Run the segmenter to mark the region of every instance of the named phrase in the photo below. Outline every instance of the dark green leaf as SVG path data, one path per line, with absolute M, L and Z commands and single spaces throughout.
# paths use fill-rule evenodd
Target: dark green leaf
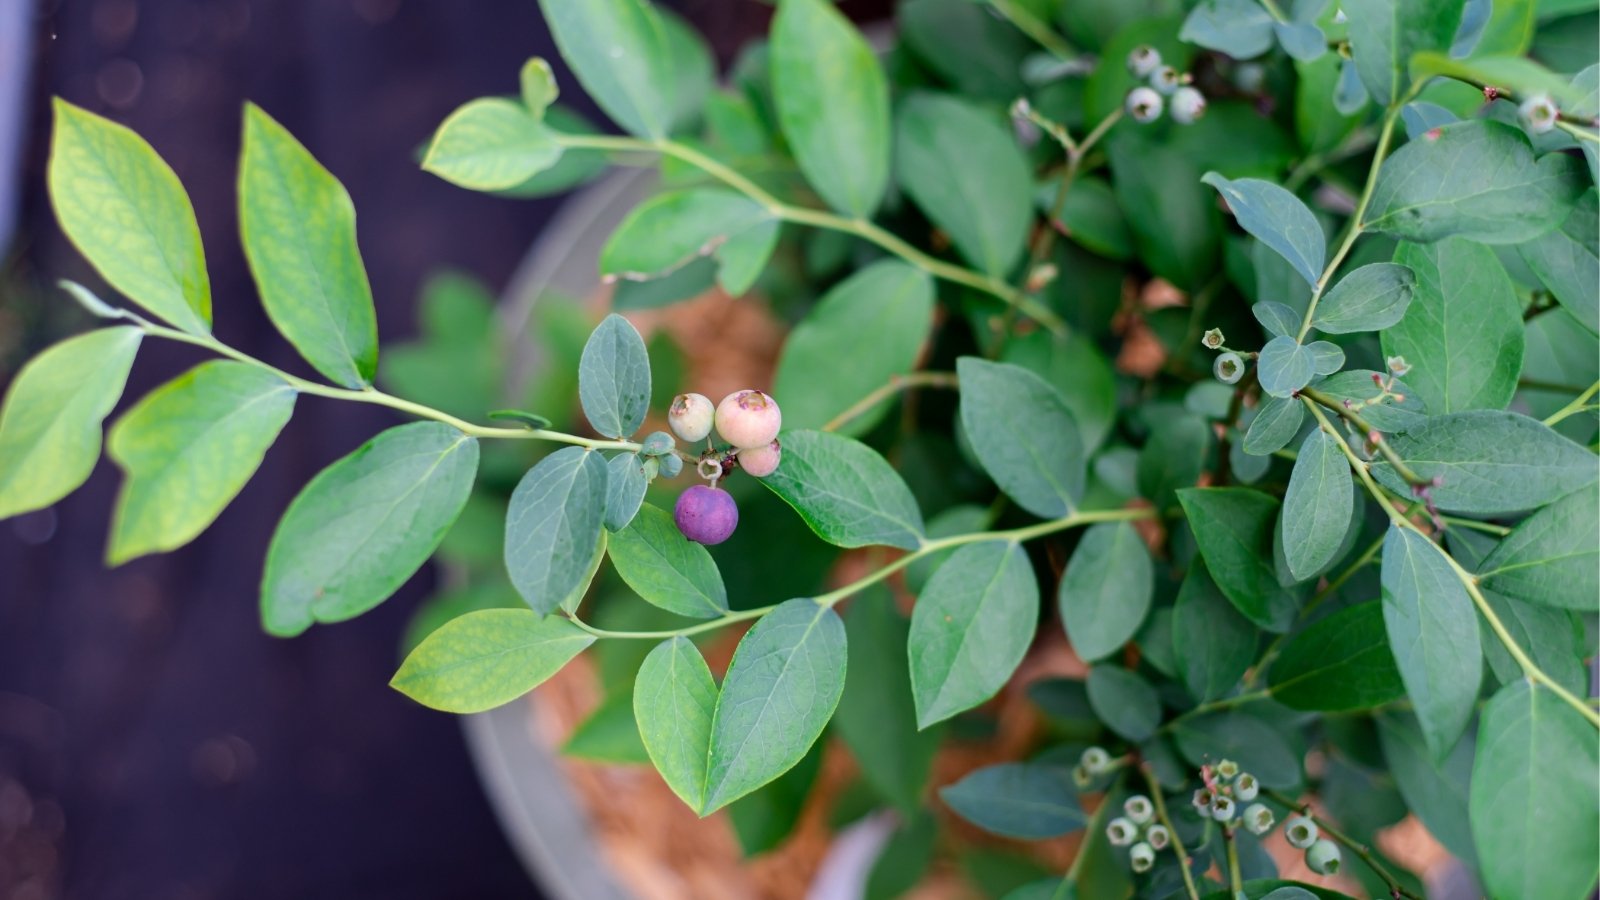
M 909 642 L 911 681 L 919 728 L 925 728 L 988 700 L 1008 681 L 1032 641 L 1038 616 L 1039 586 L 1021 546 L 1005 541 L 989 541 L 963 546 L 935 572 L 913 610 Z
M 1212 765 L 1223 759 L 1230 759 L 1255 776 L 1265 787 L 1283 789 L 1295 787 L 1301 780 L 1301 760 L 1278 727 L 1260 718 L 1238 711 L 1225 711 L 1174 721 L 1171 730 L 1181 753 L 1193 766 Z
M 427 637 L 407 656 L 390 685 L 423 705 L 446 712 L 461 713 L 480 712 L 508 703 L 545 681 L 596 639 L 559 616 L 547 618 L 527 609 L 492 609 L 472 612 L 447 622 Z
M 1161 719 L 1161 705 L 1156 689 L 1134 672 L 1114 665 L 1101 664 L 1091 667 L 1086 683 L 1089 700 L 1099 719 L 1118 735 L 1135 742 L 1146 740 L 1155 733 Z
M 524 475 L 511 497 L 506 520 L 505 562 L 512 582 L 528 605 L 541 614 L 548 614 L 582 594 L 593 574 L 596 551 L 604 534 L 602 522 L 606 495 L 606 465 L 601 454 L 579 447 L 566 447 L 544 458 Z
M 1559 227 L 1530 242 L 1518 246 L 1521 257 L 1562 305 L 1592 332 L 1600 332 L 1600 240 L 1600 197 L 1595 188 L 1589 188 Z
M 701 812 L 705 803 L 707 763 L 718 691 L 710 670 L 690 639 L 680 636 L 662 642 L 650 652 L 638 670 L 633 694 L 634 716 L 649 758 L 673 792 L 696 812 Z
M 1181 40 L 1224 53 L 1236 59 L 1250 59 L 1266 53 L 1274 44 L 1274 20 L 1265 7 L 1251 0 L 1202 0 L 1188 15 L 1179 34 Z
M 641 0 L 586 0 L 576 3 L 559 0 L 541 0 L 540 5 L 561 54 L 591 98 L 623 129 L 641 137 L 665 138 L 677 108 L 674 92 L 678 83 L 667 30 L 653 7 Z
M 465 505 L 478 470 L 478 442 L 451 426 L 435 422 L 418 422 L 389 429 L 321 472 L 292 501 L 272 537 L 261 586 L 261 613 L 264 630 L 281 637 L 299 634 L 316 622 L 330 623 L 350 619 L 378 605 L 409 579 L 430 558 Z
M 1040 377 L 1018 366 L 989 362 L 977 357 L 960 357 L 956 364 L 961 386 L 960 423 L 984 470 L 1015 503 L 1042 518 L 1059 518 L 1071 512 L 1083 491 L 1086 463 L 1075 420 L 1058 392 Z
M 1538 667 L 1564 688 L 1579 696 L 1587 693 L 1588 671 L 1583 659 L 1588 654 L 1582 626 L 1573 612 L 1516 600 L 1485 589 L 1484 598 L 1511 638 Z M 1527 676 L 1521 666 L 1510 654 L 1487 622 L 1480 622 L 1480 638 L 1491 673 L 1499 684 L 1509 684 Z
M 1387 329 L 1399 322 L 1405 314 L 1416 288 L 1416 276 L 1408 266 L 1391 263 L 1374 263 L 1359 268 L 1340 279 L 1320 301 L 1313 323 L 1314 327 L 1328 333 L 1346 333 Z
M 1481 584 L 1509 597 L 1533 603 L 1588 612 L 1600 611 L 1600 524 L 1600 489 L 1592 485 L 1553 502 L 1528 518 L 1500 542 L 1479 567 Z
M 1418 533 L 1408 528 L 1391 527 L 1385 539 L 1382 560 L 1383 611 L 1390 647 L 1434 759 L 1443 758 L 1459 738 L 1472 715 L 1482 677 L 1482 661 L 1476 616 L 1468 593 L 1450 567 L 1444 552 Z
M 1316 354 L 1287 334 L 1272 339 L 1263 347 L 1257 360 L 1258 380 L 1263 390 L 1271 396 L 1281 398 L 1288 397 L 1307 385 L 1316 374 Z
M 1190 567 L 1179 590 L 1175 604 L 1173 629 L 1174 647 L 1183 681 L 1192 697 L 1202 702 L 1218 699 L 1226 695 L 1235 687 L 1254 661 L 1259 636 L 1254 625 L 1241 616 L 1212 580 L 1203 560 L 1197 558 Z
M 1072 415 L 1086 453 L 1092 454 L 1107 439 L 1117 415 L 1117 390 L 1113 368 L 1089 337 L 1079 332 L 1063 337 L 1038 329 L 1028 334 L 1016 336 L 1004 346 L 1000 361 L 1030 370 L 1054 386 Z
M 1321 276 L 1326 252 L 1326 237 L 1316 217 L 1294 194 L 1273 183 L 1258 179 L 1229 180 L 1216 172 L 1209 172 L 1201 179 L 1221 194 L 1242 228 L 1285 258 L 1308 284 L 1316 285 Z
M 963 818 L 990 832 L 1019 839 L 1038 840 L 1060 836 L 1082 828 L 1087 820 L 1076 799 L 1076 792 L 1069 773 L 1065 769 L 1040 764 L 1005 763 L 976 770 L 958 782 L 939 790 L 940 798 Z
M 1395 102 L 1406 89 L 1408 82 L 1407 66 L 1413 55 L 1421 51 L 1449 50 L 1462 20 L 1463 0 L 1349 0 L 1342 5 L 1349 22 L 1349 37 L 1354 65 L 1367 92 L 1383 107 Z
M 1080 177 L 1070 187 L 1055 226 L 1067 237 L 1096 254 L 1124 262 L 1133 256 L 1133 237 L 1128 224 L 1109 185 L 1098 178 Z M 1050 180 L 1041 184 L 1035 195 L 1036 205 L 1042 214 L 1047 214 L 1053 206 L 1059 187 L 1057 180 Z
M 1065 630 L 1077 654 L 1086 661 L 1100 660 L 1116 652 L 1134 636 L 1147 615 L 1153 592 L 1153 571 L 1148 549 L 1136 530 L 1127 522 L 1096 524 L 1087 529 L 1067 564 L 1059 583 L 1057 601 Z
M 1465 735 L 1442 761 L 1435 763 L 1416 721 L 1411 715 L 1386 714 L 1376 717 L 1385 760 L 1408 807 L 1449 851 L 1469 865 L 1476 866 L 1477 856 L 1468 819 L 1468 787 L 1476 744 L 1473 735 Z
M 837 546 L 854 547 L 881 544 L 914 551 L 922 543 L 923 525 L 921 514 L 906 484 L 882 456 L 853 439 L 819 431 L 793 431 L 783 433 L 783 462 L 777 471 L 760 481 L 797 511 L 819 537 Z
M 862 900 L 893 900 L 909 892 L 921 882 L 933 860 L 940 829 L 938 820 L 926 812 L 920 812 L 903 822 L 886 843 L 868 875 Z M 964 5 L 958 0 L 957 5 Z
M 1126 131 L 1112 141 L 1110 160 L 1114 190 L 1136 238 L 1142 261 L 1156 274 L 1185 289 L 1198 289 L 1220 259 L 1222 229 L 1220 215 L 1211 191 L 1199 182 L 1201 168 L 1184 149 Z M 1122 62 L 1107 60 L 1105 64 L 1121 66 Z
M 651 376 L 648 354 L 639 332 L 623 317 L 613 314 L 607 316 L 591 335 L 583 350 L 579 368 L 579 398 L 585 414 L 596 431 L 608 437 L 625 438 L 632 435 L 642 425 L 651 397 Z
M 1374 601 L 1349 607 L 1317 621 L 1286 644 L 1269 674 L 1268 683 L 1275 700 L 1297 710 L 1345 711 L 1375 708 L 1405 695 L 1405 689 L 1387 640 L 1382 603 Z
M 1308 436 L 1299 449 L 1280 513 L 1283 549 L 1290 572 L 1299 580 L 1311 578 L 1333 561 L 1342 544 L 1354 511 L 1351 471 L 1339 439 L 1318 428 Z
M 727 813 L 746 859 L 775 849 L 795 831 L 817 779 L 821 766 L 823 747 L 820 742 L 811 748 L 801 760 L 781 776 L 729 805 Z
M 1279 584 L 1273 565 L 1273 532 L 1279 510 L 1278 501 L 1266 494 L 1246 488 L 1190 488 L 1177 493 L 1208 569 L 1219 588 L 1245 617 L 1267 631 L 1286 632 L 1298 609 L 1299 599 L 1295 593 Z
M 686 539 L 674 524 L 671 514 L 647 503 L 628 526 L 614 534 L 608 544 L 608 552 L 619 576 L 647 602 L 674 613 L 695 618 L 713 618 L 729 611 L 726 590 L 716 564 L 704 546 Z

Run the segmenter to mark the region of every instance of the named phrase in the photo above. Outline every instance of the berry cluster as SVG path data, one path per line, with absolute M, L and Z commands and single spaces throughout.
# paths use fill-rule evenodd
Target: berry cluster
M 1202 338 L 1202 343 L 1207 349 L 1223 351 L 1214 359 L 1213 374 L 1222 383 L 1231 385 L 1240 381 L 1247 369 L 1245 358 L 1238 352 L 1225 348 L 1223 332 L 1214 328 L 1205 332 Z M 1254 357 L 1255 353 L 1245 354 Z
M 1192 798 L 1193 805 L 1203 818 L 1208 817 L 1228 827 L 1236 827 L 1240 820 L 1239 803 L 1252 804 L 1243 811 L 1243 825 L 1254 834 L 1264 834 L 1272 828 L 1275 820 L 1270 810 L 1263 803 L 1253 802 L 1259 794 L 1259 784 L 1254 776 L 1240 771 L 1238 765 L 1230 760 L 1224 760 L 1217 765 L 1201 770 L 1206 786 L 1196 790 Z
M 1166 826 L 1154 821 L 1154 806 L 1147 796 L 1135 794 L 1126 799 L 1123 806 L 1125 816 L 1113 818 L 1107 827 L 1107 836 L 1113 846 L 1129 846 L 1129 857 L 1131 868 L 1138 873 L 1146 872 L 1154 865 L 1155 854 L 1170 845 L 1172 837 Z
M 710 484 L 692 486 L 681 494 L 674 509 L 674 522 L 687 539 L 709 545 L 720 544 L 731 536 L 738 523 L 738 508 L 730 494 L 717 488 L 717 481 L 735 466 L 757 477 L 765 477 L 777 470 L 781 459 L 781 446 L 777 438 L 782 423 L 781 410 L 774 399 L 760 390 L 746 389 L 731 393 L 715 406 L 703 394 L 687 393 L 675 397 L 668 412 L 669 426 L 679 438 L 691 444 L 706 440 L 707 446 L 699 458 L 697 470 Z M 719 448 L 712 435 L 728 446 Z
M 1128 93 L 1125 102 L 1126 111 L 1136 122 L 1149 123 L 1160 117 L 1166 104 L 1170 102 L 1172 118 L 1180 124 L 1190 124 L 1203 116 L 1207 106 L 1206 98 L 1199 90 L 1191 86 L 1192 76 L 1169 65 L 1163 65 L 1160 52 L 1146 44 L 1132 50 L 1127 61 L 1129 69 L 1136 77 L 1147 80 L 1147 84 L 1135 88 Z

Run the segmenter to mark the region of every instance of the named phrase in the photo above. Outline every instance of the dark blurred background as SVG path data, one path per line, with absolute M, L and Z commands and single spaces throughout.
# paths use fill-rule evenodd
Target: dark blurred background
M 52 509 L 0 523 L 0 900 L 538 896 L 492 818 L 453 717 L 425 710 L 387 688 L 405 621 L 432 578 L 426 570 L 390 602 L 364 617 L 286 641 L 264 636 L 257 622 L 257 587 L 270 530 L 293 494 L 316 472 L 395 420 L 383 409 L 306 398 L 249 485 L 203 536 L 179 551 L 107 570 L 101 561 L 117 474 L 104 459 L 87 485 Z M 219 338 L 282 368 L 310 374 L 261 312 L 237 241 L 234 182 L 242 100 L 254 99 L 288 128 L 346 185 L 359 212 L 359 235 L 386 343 L 414 334 L 416 289 L 430 271 L 453 266 L 501 288 L 560 201 L 512 201 L 457 190 L 418 169 L 413 155 L 440 120 L 467 98 L 515 91 L 518 67 L 530 55 L 557 56 L 534 1 L 416 0 L 0 0 L 0 386 L 33 352 L 93 323 L 52 286 L 57 277 L 100 283 L 56 228 L 44 190 L 50 96 L 57 95 L 137 129 L 175 169 L 193 198 L 207 252 Z M 672 4 L 701 28 L 725 65 L 742 40 L 763 31 L 770 9 L 748 0 L 687 0 Z M 127 387 L 122 406 L 202 358 L 181 345 L 147 341 Z M 572 78 L 558 70 L 566 101 L 592 116 Z M 845 5 L 858 18 L 882 13 L 879 3 Z

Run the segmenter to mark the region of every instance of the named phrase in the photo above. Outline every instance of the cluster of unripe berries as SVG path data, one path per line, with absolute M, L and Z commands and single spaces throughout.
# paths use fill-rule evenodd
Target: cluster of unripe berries
M 1247 369 L 1245 359 L 1237 352 L 1227 349 L 1224 345 L 1224 334 L 1218 329 L 1210 329 L 1203 335 L 1202 343 L 1207 349 L 1223 351 L 1214 359 L 1213 375 L 1224 384 L 1235 384 L 1241 379 Z
M 1160 117 L 1169 102 L 1172 118 L 1180 124 L 1190 124 L 1202 117 L 1206 109 L 1207 102 L 1204 95 L 1190 84 L 1191 76 L 1163 63 L 1159 50 L 1143 44 L 1130 52 L 1127 63 L 1130 71 L 1138 78 L 1145 79 L 1147 83 L 1131 90 L 1125 100 L 1126 111 L 1136 121 L 1143 123 L 1152 122 Z
M 1156 853 L 1170 845 L 1172 837 L 1166 826 L 1154 821 L 1154 806 L 1147 796 L 1135 794 L 1124 800 L 1123 808 L 1125 815 L 1111 819 L 1106 831 L 1109 842 L 1114 846 L 1128 846 L 1130 865 L 1135 872 L 1142 873 L 1148 871 L 1154 864 Z
M 737 504 L 727 492 L 718 489 L 715 482 L 734 465 L 757 477 L 766 477 L 778 469 L 782 450 L 777 438 L 781 425 L 781 410 L 774 399 L 760 390 L 746 389 L 731 393 L 715 406 L 706 396 L 694 392 L 675 397 L 668 411 L 669 426 L 678 437 L 691 445 L 706 440 L 709 445 L 699 458 L 698 471 L 710 484 L 691 486 L 680 495 L 673 512 L 676 525 L 687 539 L 709 545 L 720 544 L 731 536 L 738 523 Z M 712 440 L 713 433 L 729 447 L 719 451 Z
M 1197 812 L 1204 818 L 1211 818 L 1227 828 L 1236 828 L 1241 825 L 1255 835 L 1264 835 L 1274 827 L 1276 817 L 1264 803 L 1253 802 L 1261 789 L 1254 776 L 1240 771 L 1236 763 L 1225 759 L 1209 770 L 1208 786 L 1194 791 L 1192 802 Z M 1305 852 L 1307 868 L 1320 875 L 1335 875 L 1340 868 L 1341 854 L 1337 844 L 1320 836 L 1317 824 L 1310 817 L 1294 814 L 1284 822 L 1284 835 L 1290 845 Z M 1242 803 L 1250 804 L 1240 814 L 1238 806 Z

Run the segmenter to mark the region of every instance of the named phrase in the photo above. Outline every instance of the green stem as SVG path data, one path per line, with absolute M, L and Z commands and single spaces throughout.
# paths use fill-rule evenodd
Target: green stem
M 1044 22 L 1039 19 L 1029 10 L 1013 0 L 989 0 L 990 5 L 1003 17 L 1009 21 L 1019 30 L 1039 44 L 1053 55 L 1062 60 L 1069 60 L 1075 55 L 1074 50 Z
M 1158 820 L 1168 831 L 1175 854 L 1178 858 L 1188 900 L 1200 900 L 1200 896 L 1191 871 L 1191 859 L 1174 824 L 1168 814 L 1161 785 L 1157 781 L 1149 764 L 1145 763 L 1140 767 L 1155 807 Z
M 887 398 L 901 391 L 917 387 L 935 387 L 953 389 L 959 388 L 959 380 L 954 372 L 913 372 L 908 374 L 891 376 L 889 381 L 875 389 L 822 426 L 821 431 L 834 431 L 868 411 Z
M 1271 693 L 1268 689 L 1244 693 L 1201 704 L 1177 716 L 1160 727 L 1159 731 L 1165 732 L 1189 719 L 1214 712 L 1222 711 L 1255 702 L 1270 699 Z
M 1232 827 L 1224 825 L 1223 830 L 1226 848 L 1226 854 L 1231 892 L 1229 897 L 1237 898 L 1243 895 L 1243 885 L 1234 831 Z
M 1277 791 L 1265 789 L 1264 794 L 1273 801 L 1290 810 L 1296 810 L 1316 824 L 1319 832 L 1348 848 L 1370 868 L 1388 886 L 1391 897 L 1412 900 L 1422 900 L 1413 893 L 1403 887 L 1395 876 L 1376 857 L 1369 847 L 1356 841 L 1325 819 L 1315 814 L 1308 804 L 1301 803 Z
M 557 140 L 565 147 L 614 151 L 651 151 L 671 156 L 690 164 L 748 197 L 777 219 L 793 223 L 853 234 L 870 242 L 937 278 L 964 285 L 997 298 L 1009 305 L 1019 307 L 1022 312 L 1053 332 L 1065 334 L 1068 326 L 1054 312 L 1021 293 L 1002 280 L 936 259 L 868 220 L 844 217 L 825 211 L 785 203 L 733 169 L 689 146 L 667 139 L 652 141 L 622 136 L 560 133 Z
M 1544 420 L 1544 425 L 1551 426 L 1583 410 L 1590 399 L 1600 392 L 1600 382 L 1596 382 L 1584 391 L 1565 407 Z
M 1292 170 L 1285 180 L 1284 185 L 1285 189 L 1294 192 L 1307 180 L 1327 167 L 1364 151 L 1373 145 L 1376 139 L 1376 132 L 1368 126 L 1355 130 L 1333 149 L 1308 155 Z
M 1371 440 L 1381 455 L 1409 485 L 1428 487 L 1433 483 L 1414 472 L 1390 446 L 1382 433 L 1360 415 L 1337 400 L 1313 388 L 1307 387 L 1300 390 L 1300 395 L 1329 409 L 1355 426 L 1366 439 Z M 1335 434 L 1335 438 L 1343 442 L 1342 436 Z
M 1304 622 L 1317 607 L 1341 587 L 1362 568 L 1371 563 L 1381 549 L 1384 540 L 1380 536 L 1353 562 L 1337 576 L 1326 584 L 1300 611 L 1296 619 L 1296 624 Z M 1291 632 L 1286 632 L 1275 637 L 1261 657 L 1252 667 L 1244 682 L 1245 687 L 1252 687 L 1260 678 L 1275 660 Z
M 1084 837 L 1078 851 L 1060 883 L 1052 895 L 1052 900 L 1061 900 L 1069 895 L 1070 889 L 1075 885 L 1087 854 L 1085 850 L 1089 841 L 1093 840 L 1102 830 L 1105 817 L 1113 806 L 1112 797 L 1121 786 L 1126 776 L 1126 772 L 1121 772 L 1106 788 L 1102 796 L 1102 801 L 1091 815 L 1085 826 Z
M 1263 6 L 1276 23 L 1283 24 L 1287 24 L 1289 20 L 1274 0 L 1261 0 Z
M 196 335 L 152 323 L 137 316 L 129 316 L 149 335 L 202 347 L 220 355 L 271 373 L 287 382 L 299 393 L 355 402 L 384 406 L 420 418 L 435 420 L 449 425 L 472 437 L 526 440 L 545 440 L 596 449 L 640 450 L 641 444 L 628 441 L 593 439 L 542 429 L 508 428 L 477 425 L 427 406 L 387 394 L 374 388 L 358 389 L 339 388 L 321 384 L 293 375 L 222 343 L 209 335 Z
M 1600 143 L 1600 134 L 1587 128 L 1580 127 L 1564 120 L 1558 120 L 1555 125 L 1577 139 L 1594 143 Z
M 1446 515 L 1440 515 L 1439 519 L 1449 526 L 1456 526 L 1479 531 L 1503 537 L 1511 533 L 1512 529 L 1504 526 Z
M 1395 527 L 1409 529 L 1426 539 L 1445 561 L 1471 598 L 1497 638 L 1529 679 L 1543 685 L 1564 702 L 1578 711 L 1596 728 L 1600 728 L 1600 715 L 1542 670 L 1517 643 L 1495 611 L 1488 603 L 1478 585 L 1478 578 L 1463 567 L 1447 552 L 1405 516 L 1401 515 L 1387 500 L 1382 490 L 1371 477 L 1367 464 L 1356 456 L 1345 441 L 1339 439 L 1338 444 L 1345 454 L 1350 465 L 1371 495 L 1385 512 Z M 1337 433 L 1319 406 L 1306 397 L 1301 399 L 1325 432 L 1338 438 Z

